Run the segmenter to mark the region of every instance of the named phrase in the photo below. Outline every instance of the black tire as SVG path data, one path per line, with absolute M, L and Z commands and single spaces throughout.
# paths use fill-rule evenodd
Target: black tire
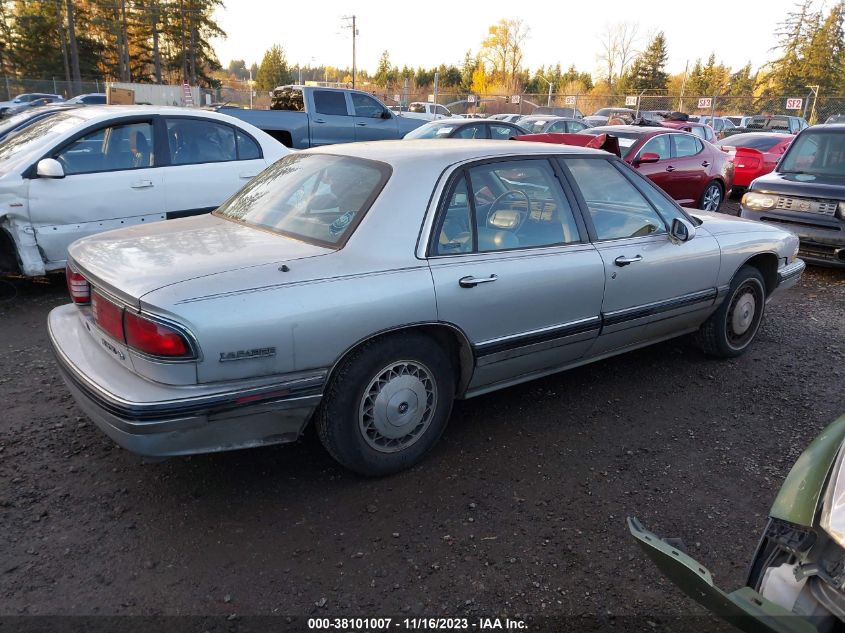
M 451 412 L 455 388 L 454 369 L 448 355 L 437 342 L 421 334 L 414 333 L 386 337 L 374 340 L 351 353 L 339 366 L 330 381 L 316 416 L 316 429 L 321 442 L 332 457 L 346 468 L 364 476 L 382 476 L 398 472 L 415 464 L 435 445 L 445 429 Z
M 702 193 L 697 206 L 700 209 L 715 212 L 719 212 L 724 199 L 724 190 L 721 184 L 717 180 L 712 180 L 707 185 Z
M 726 297 L 721 305 L 700 328 L 697 337 L 700 345 L 707 355 L 725 358 L 737 357 L 746 351 L 756 335 L 764 314 L 766 297 L 765 282 L 759 270 L 751 266 L 745 265 L 735 274 Z

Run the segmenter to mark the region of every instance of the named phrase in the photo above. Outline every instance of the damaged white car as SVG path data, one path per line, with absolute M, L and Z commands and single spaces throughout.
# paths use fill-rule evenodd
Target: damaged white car
M 65 269 L 68 245 L 77 239 L 111 229 L 210 212 L 236 192 L 255 175 L 290 151 L 265 133 L 244 122 L 222 114 L 171 107 L 115 106 L 91 106 L 62 112 L 42 120 L 0 143 L 0 272 L 33 277 Z

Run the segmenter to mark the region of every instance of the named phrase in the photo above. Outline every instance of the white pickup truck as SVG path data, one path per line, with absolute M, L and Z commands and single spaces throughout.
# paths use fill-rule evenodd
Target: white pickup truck
M 433 120 L 445 118 L 450 118 L 454 116 L 447 108 L 439 104 L 423 102 L 413 102 L 409 104 L 408 111 L 402 111 L 401 116 L 407 118 L 414 118 L 426 120 Z

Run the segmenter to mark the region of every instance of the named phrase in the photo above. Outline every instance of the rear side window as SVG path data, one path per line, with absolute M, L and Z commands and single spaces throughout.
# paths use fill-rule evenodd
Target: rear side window
M 644 197 L 624 175 L 606 159 L 567 158 L 562 161 L 570 171 L 585 200 L 599 240 L 612 240 L 646 236 L 657 233 L 664 233 L 666 229 L 663 221 Z
M 703 150 L 703 145 L 700 140 L 690 135 L 679 134 L 672 135 L 675 144 L 676 156 L 679 158 L 694 156 Z
M 166 120 L 167 133 L 172 165 L 179 165 L 230 161 L 237 160 L 237 153 L 234 127 L 208 120 L 188 119 L 171 119 Z
M 237 130 L 236 134 L 238 157 L 239 160 L 250 160 L 262 158 L 261 151 L 256 141 L 242 132 Z
M 216 211 L 216 215 L 249 225 L 267 229 L 298 239 L 331 247 L 342 245 L 353 232 L 381 191 L 391 172 L 390 167 L 383 163 L 350 157 L 298 153 L 288 155 L 264 171 Z
M 341 92 L 315 90 L 313 94 L 316 112 L 321 114 L 332 115 L 348 115 L 345 94 Z

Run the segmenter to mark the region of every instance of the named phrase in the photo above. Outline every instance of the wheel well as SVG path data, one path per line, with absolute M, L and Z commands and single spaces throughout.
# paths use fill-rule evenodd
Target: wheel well
M 362 346 L 384 338 L 398 336 L 409 333 L 421 333 L 437 342 L 448 354 L 453 366 L 456 370 L 455 380 L 456 396 L 461 396 L 466 390 L 470 381 L 474 367 L 474 358 L 471 346 L 462 332 L 455 327 L 443 324 L 419 324 L 386 331 L 361 341 L 345 351 L 332 368 L 327 379 L 327 383 L 331 380 L 336 370 L 347 357 Z
M 14 241 L 6 230 L 0 229 L 0 273 L 5 273 L 20 274 L 21 270 L 17 254 L 17 250 Z
M 763 276 L 766 287 L 766 294 L 769 295 L 774 291 L 777 285 L 777 279 L 778 259 L 776 255 L 769 253 L 762 253 L 751 258 L 744 264 L 757 268 Z
M 293 146 L 291 133 L 287 131 L 281 130 L 264 130 L 267 134 L 288 148 L 292 148 Z

